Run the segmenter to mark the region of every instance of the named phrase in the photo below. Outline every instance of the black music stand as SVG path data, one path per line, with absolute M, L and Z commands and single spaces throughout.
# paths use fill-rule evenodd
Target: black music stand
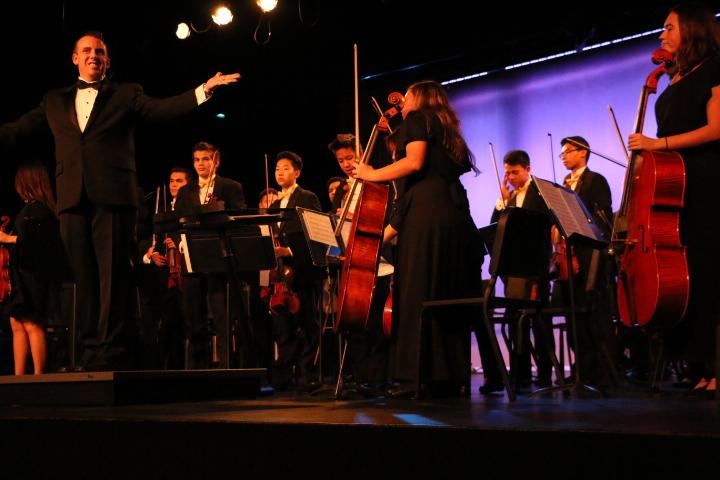
M 577 194 L 572 190 L 551 182 L 533 176 L 532 180 L 536 185 L 551 214 L 554 223 L 567 244 L 566 253 L 569 274 L 568 283 L 570 302 L 570 325 L 572 329 L 575 355 L 575 369 L 573 382 L 558 386 L 538 389 L 532 393 L 537 394 L 561 390 L 578 393 L 584 390 L 602 394 L 600 390 L 593 386 L 583 383 L 579 359 L 581 355 L 577 333 L 575 296 L 574 287 L 574 275 L 572 265 L 572 245 L 582 245 L 597 249 L 606 248 L 609 243 L 595 224 L 592 217 Z
M 310 253 L 313 264 L 318 267 L 326 268 L 328 275 L 335 275 L 335 286 L 339 285 L 342 262 L 340 258 L 344 255 L 345 250 L 342 235 L 336 235 L 335 231 L 337 224 L 335 215 L 300 207 L 296 207 L 297 212 Z M 334 388 L 323 386 L 311 393 L 315 395 L 334 390 L 334 397 L 339 399 L 344 362 L 344 354 L 347 343 L 342 337 L 339 343 L 339 355 L 338 378 Z M 324 385 L 323 352 L 323 335 L 327 326 L 327 320 L 331 319 L 334 324 L 334 314 L 330 314 L 321 324 L 317 355 L 319 362 L 319 382 Z
M 181 236 L 186 240 L 186 252 L 183 264 L 183 271 L 190 273 L 217 274 L 226 274 L 229 287 L 237 299 L 243 299 L 243 290 L 240 278 L 240 273 L 272 269 L 276 267 L 273 244 L 269 229 L 261 226 L 282 221 L 280 214 L 268 214 L 257 210 L 225 211 L 222 202 L 215 202 L 178 217 Z M 241 337 L 244 341 L 245 364 L 255 362 L 254 345 L 254 336 L 249 318 L 240 322 Z M 226 360 L 229 368 L 231 356 L 232 319 L 228 308 L 226 313 L 227 331 Z

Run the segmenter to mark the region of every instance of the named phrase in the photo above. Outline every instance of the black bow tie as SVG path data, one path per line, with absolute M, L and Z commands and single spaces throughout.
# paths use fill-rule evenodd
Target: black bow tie
M 80 89 L 90 88 L 99 89 L 101 82 L 102 81 L 98 81 L 90 83 L 89 83 L 81 79 L 77 79 L 77 88 Z

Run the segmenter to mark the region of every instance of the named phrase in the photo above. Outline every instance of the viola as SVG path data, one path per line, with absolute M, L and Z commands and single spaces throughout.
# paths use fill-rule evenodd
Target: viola
M 12 291 L 9 272 L 9 253 L 8 249 L 0 244 L 0 304 L 7 299 Z M 7 216 L 2 216 L 0 219 L 0 231 L 7 232 L 7 228 L 10 222 L 10 218 Z
M 551 270 L 554 270 L 556 274 L 556 279 L 562 281 L 569 281 L 569 267 L 567 259 L 567 245 L 565 240 L 554 225 L 551 230 L 551 236 L 553 248 L 553 253 L 551 257 Z M 576 255 L 572 252 L 571 257 L 573 277 L 576 278 L 579 273 L 579 263 Z
M 642 327 L 652 322 L 659 326 L 670 326 L 682 320 L 687 309 L 689 293 L 689 277 L 685 249 L 680 240 L 680 212 L 683 206 L 685 186 L 685 170 L 683 158 L 676 152 L 650 151 L 634 151 L 631 155 L 626 174 L 622 202 L 613 226 L 612 240 L 619 257 L 619 265 L 617 299 L 621 322 L 627 326 Z M 672 55 L 664 50 L 657 50 L 653 56 L 653 62 L 659 65 L 648 77 L 642 91 L 634 132 L 641 133 L 649 95 L 656 93 L 658 80 L 664 75 L 672 64 Z

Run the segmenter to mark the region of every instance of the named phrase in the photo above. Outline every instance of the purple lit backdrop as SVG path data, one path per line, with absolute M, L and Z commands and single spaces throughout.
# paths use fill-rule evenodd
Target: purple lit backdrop
M 552 133 L 555 169 L 558 183 L 568 173 L 557 156 L 560 150 L 559 141 L 566 136 L 581 135 L 598 151 L 621 161 L 625 158 L 607 110 L 608 103 L 612 106 L 625 140 L 633 127 L 641 88 L 653 67 L 650 58 L 659 41 L 649 38 L 638 41 L 588 52 L 529 67 L 512 70 L 450 87 L 450 98 L 460 117 L 464 134 L 475 156 L 480 175 L 466 174 L 462 180 L 468 192 L 473 217 L 478 227 L 487 224 L 499 194 L 497 182 L 490 158 L 488 143 L 493 142 L 500 172 L 502 176 L 502 159 L 507 150 L 525 149 L 531 157 L 532 173 L 542 178 L 553 180 L 548 132 Z M 623 187 L 625 169 L 596 156 L 590 156 L 589 168 L 605 176 L 611 186 L 614 210 L 618 209 Z M 643 132 L 651 136 L 655 135 L 654 95 L 650 99 Z M 478 366 L 480 361 L 477 349 L 473 344 L 472 365 Z M 658 89 L 659 93 L 667 86 L 667 79 L 662 79 Z M 507 352 L 502 341 L 501 346 L 507 363 Z M 486 260 L 483 275 L 488 277 Z
M 530 155 L 533 174 L 553 181 L 548 132 L 552 133 L 557 181 L 561 181 L 567 172 L 557 156 L 560 150 L 559 141 L 565 136 L 582 135 L 593 148 L 623 162 L 625 158 L 607 111 L 608 103 L 613 107 L 622 133 L 626 138 L 633 126 L 640 92 L 646 78 L 653 68 L 650 57 L 659 42 L 652 37 L 638 41 L 588 52 L 529 67 L 512 70 L 455 86 L 450 86 L 450 98 L 460 117 L 464 134 L 476 158 L 477 165 L 483 173 L 476 177 L 470 174 L 465 175 L 462 180 L 468 191 L 473 218 L 478 226 L 487 225 L 499 193 L 497 182 L 490 158 L 488 143 L 494 144 L 499 169 L 502 176 L 502 158 L 507 151 L 514 149 L 526 150 Z M 611 186 L 614 210 L 619 206 L 625 169 L 596 156 L 590 156 L 589 168 L 605 176 Z M 643 132 L 655 136 L 654 102 L 657 97 L 652 95 Z M 668 79 L 662 79 L 658 91 L 662 92 Z

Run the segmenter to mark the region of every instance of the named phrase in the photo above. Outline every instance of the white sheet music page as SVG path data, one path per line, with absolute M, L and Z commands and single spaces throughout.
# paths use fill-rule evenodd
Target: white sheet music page
M 309 239 L 313 241 L 332 246 L 337 247 L 338 245 L 330 217 L 328 214 L 302 209 L 304 210 L 299 210 L 301 215 L 303 216 Z

